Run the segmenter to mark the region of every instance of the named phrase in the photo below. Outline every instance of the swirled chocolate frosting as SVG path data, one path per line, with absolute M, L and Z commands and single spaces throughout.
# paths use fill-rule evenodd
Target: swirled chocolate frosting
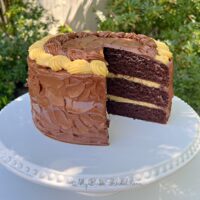
M 32 117 L 37 128 L 43 133 L 48 136 L 58 140 L 70 143 L 97 145 L 108 145 L 108 129 L 107 131 L 108 122 L 106 116 L 106 80 L 104 77 L 91 74 L 89 75 L 72 75 L 63 70 L 64 71 L 55 72 L 47 68 L 38 68 L 37 64 L 28 58 L 29 72 L 28 83 L 32 109 Z
M 126 48 L 135 53 L 148 56 L 154 58 L 157 54 L 157 48 L 156 50 L 157 45 L 153 39 L 144 35 L 131 33 L 117 32 L 119 33 L 109 32 L 98 32 L 94 33 L 86 32 L 81 32 L 79 33 L 72 33 L 65 35 L 60 35 L 56 37 L 50 39 L 44 46 L 45 51 L 53 55 L 66 55 L 70 60 L 83 59 L 88 61 L 95 60 L 104 60 L 104 56 L 102 50 L 105 45 L 116 45 L 122 48 Z

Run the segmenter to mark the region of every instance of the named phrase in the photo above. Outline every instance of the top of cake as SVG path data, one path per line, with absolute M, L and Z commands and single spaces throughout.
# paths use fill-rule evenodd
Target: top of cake
M 29 57 L 33 60 L 35 60 L 38 65 L 46 67 L 50 67 L 54 71 L 59 71 L 63 69 L 72 74 L 94 74 L 106 76 L 108 75 L 108 71 L 106 65 L 107 63 L 104 58 L 103 51 L 103 47 L 108 47 L 115 48 L 132 52 L 150 59 L 153 59 L 166 65 L 168 65 L 172 57 L 172 55 L 168 47 L 165 43 L 158 41 L 146 36 L 141 34 L 118 32 L 119 33 L 111 32 L 80 32 L 78 33 L 73 33 L 61 34 L 54 36 L 47 36 L 31 45 L 29 48 Z

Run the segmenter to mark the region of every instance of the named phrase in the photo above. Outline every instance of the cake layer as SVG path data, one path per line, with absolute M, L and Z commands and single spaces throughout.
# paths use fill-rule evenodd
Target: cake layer
M 159 106 L 166 107 L 168 106 L 169 100 L 169 96 L 167 88 L 162 88 L 164 87 L 157 88 L 151 87 L 138 83 L 133 82 L 126 79 L 120 78 L 107 78 L 107 93 L 113 95 L 122 97 L 134 100 L 142 101 L 154 104 Z
M 55 72 L 48 68 L 40 67 L 32 60 L 28 59 L 29 71 L 28 70 L 29 76 L 28 83 L 32 109 L 32 114 L 34 122 L 37 128 L 46 135 L 48 136 L 64 142 L 80 144 L 101 145 L 108 145 L 108 131 L 107 129 L 108 125 L 106 115 L 106 78 L 92 74 L 86 75 L 72 75 L 63 70 L 64 71 Z
M 108 68 L 109 72 L 116 74 L 121 74 L 152 81 L 158 83 L 159 83 L 165 86 L 169 86 L 169 82 L 170 78 L 169 71 L 170 63 L 168 66 L 157 61 L 156 61 L 149 57 L 136 54 L 133 52 L 126 50 L 123 48 L 116 49 L 111 47 L 104 47 L 104 54 L 105 58 L 108 63 Z
M 108 100 L 107 103 L 107 109 L 108 113 L 118 115 L 124 116 L 136 119 L 146 120 L 148 121 L 166 124 L 168 120 L 169 116 L 169 110 L 164 110 L 152 108 L 150 108 L 142 106 L 129 103 L 123 103 L 117 102 L 110 100 Z
M 51 125 L 52 132 L 50 129 L 48 131 L 47 129 L 41 121 L 41 118 L 33 114 L 33 120 L 36 127 L 43 133 L 47 136 L 54 139 L 64 142 L 75 144 L 90 145 L 98 145 L 102 146 L 110 144 L 108 142 L 109 136 L 101 132 L 97 132 L 96 129 L 97 128 L 91 128 L 90 132 L 84 132 L 76 131 L 75 133 L 71 131 L 64 128 L 57 129 L 55 126 L 55 130 L 54 128 L 53 130 Z M 66 127 L 68 123 L 66 119 Z M 33 104 L 33 108 L 35 106 L 34 102 Z M 41 107 L 41 112 L 43 112 L 42 109 Z M 49 125 L 49 123 L 46 124 Z M 83 117 L 84 119 L 84 114 Z M 65 120 L 64 118 L 63 121 Z

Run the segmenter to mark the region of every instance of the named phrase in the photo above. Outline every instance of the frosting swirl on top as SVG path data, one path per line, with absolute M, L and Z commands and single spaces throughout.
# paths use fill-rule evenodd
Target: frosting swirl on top
M 33 60 L 38 64 L 45 67 L 50 67 L 54 71 L 58 71 L 63 69 L 67 71 L 71 74 L 94 74 L 98 75 L 107 76 L 108 74 L 108 70 L 106 66 L 106 62 L 104 59 L 103 51 L 103 47 L 107 45 L 114 46 L 121 46 L 131 50 L 131 52 L 142 55 L 150 57 L 163 63 L 168 64 L 172 56 L 167 45 L 163 42 L 157 41 L 151 38 L 141 34 L 118 32 L 119 33 L 109 32 L 80 32 L 76 33 L 61 34 L 54 36 L 47 36 L 31 45 L 29 48 L 29 57 Z
M 168 46 L 163 42 L 154 40 L 157 46 L 158 55 L 156 55 L 155 59 L 160 61 L 161 62 L 165 64 L 167 64 L 172 57 L 172 53 L 170 51 Z

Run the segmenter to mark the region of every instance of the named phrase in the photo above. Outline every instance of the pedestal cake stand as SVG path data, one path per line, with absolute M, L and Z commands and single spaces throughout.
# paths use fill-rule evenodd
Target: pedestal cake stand
M 25 94 L 12 102 L 0 112 L 0 163 L 15 174 L 35 183 L 53 187 L 72 190 L 88 195 L 103 195 L 110 194 L 124 190 L 134 189 L 156 181 L 176 171 L 190 161 L 197 153 L 200 147 L 200 133 L 199 129 L 200 121 L 199 117 L 191 107 L 177 97 L 173 98 L 172 112 L 168 124 L 164 125 L 112 115 L 110 115 L 110 126 L 109 130 L 110 136 L 110 145 L 105 147 L 99 146 L 90 146 L 67 144 L 49 138 L 40 133 L 35 127 L 32 121 L 29 95 Z

